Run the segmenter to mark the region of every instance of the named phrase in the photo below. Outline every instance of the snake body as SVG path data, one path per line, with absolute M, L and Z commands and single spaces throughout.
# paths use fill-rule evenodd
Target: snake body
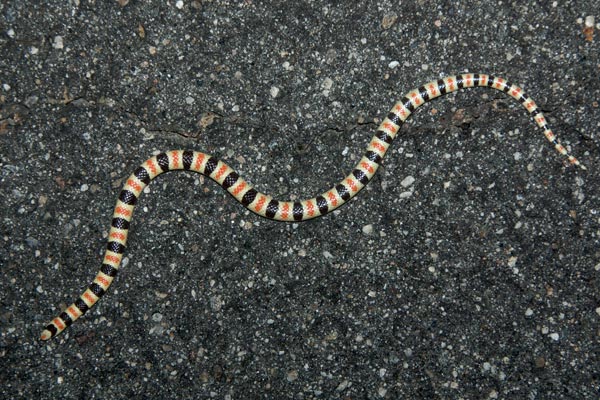
M 533 100 L 519 87 L 502 78 L 489 75 L 468 73 L 444 78 L 430 82 L 409 92 L 395 104 L 381 124 L 368 145 L 362 158 L 351 172 L 334 187 L 315 197 L 300 201 L 279 201 L 266 194 L 260 193 L 224 162 L 204 153 L 186 150 L 174 150 L 161 153 L 147 160 L 131 174 L 120 193 L 115 207 L 106 250 L 101 268 L 90 285 L 78 299 L 49 323 L 41 334 L 41 340 L 47 340 L 57 335 L 88 311 L 106 292 L 116 276 L 124 253 L 133 210 L 143 189 L 157 176 L 167 171 L 178 170 L 194 171 L 209 177 L 220 185 L 245 207 L 254 213 L 272 220 L 297 222 L 319 217 L 336 209 L 348 201 L 364 188 L 373 177 L 402 124 L 414 110 L 436 97 L 464 88 L 480 86 L 488 87 L 502 91 L 519 101 L 531 115 L 546 137 L 560 154 L 567 158 L 570 163 L 585 169 L 583 165 L 562 146 L 548 125 L 544 115 Z

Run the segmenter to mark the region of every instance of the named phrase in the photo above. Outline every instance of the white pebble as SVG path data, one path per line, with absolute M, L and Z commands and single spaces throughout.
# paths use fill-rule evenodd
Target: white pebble
M 52 45 L 55 49 L 62 49 L 64 48 L 64 44 L 62 36 L 55 36 Z
M 278 95 L 280 90 L 276 86 L 272 86 L 270 90 L 270 95 L 274 98 L 276 98 Z
M 585 26 L 589 28 L 590 28 L 594 27 L 595 21 L 595 17 L 592 15 L 588 16 L 586 16 L 585 21 Z
M 86 184 L 82 184 L 80 188 L 81 191 L 84 192 L 88 190 L 89 188 L 90 187 Z
M 9 91 L 11 88 L 12 87 L 8 84 L 3 84 L 2 86 L 5 91 Z
M 600 316 L 600 307 L 599 307 L 595 309 L 596 313 Z
M 12 28 L 7 31 L 7 34 L 11 39 L 15 37 L 15 32 Z
M 332 259 L 333 257 L 333 256 L 329 251 L 325 251 L 322 253 L 324 257 L 328 259 Z
M 388 66 L 390 69 L 394 69 L 398 67 L 400 63 L 397 61 L 393 61 L 389 63 Z
M 557 333 L 552 333 L 548 336 L 551 336 L 549 337 L 555 341 L 558 341 L 559 339 L 559 334 Z
M 521 221 L 519 221 L 514 225 L 514 229 L 520 229 L 522 226 L 523 225 Z
M 415 182 L 415 178 L 414 177 L 409 175 L 410 176 L 408 176 L 402 180 L 401 185 L 401 186 L 405 187 L 409 187 L 410 186 Z
M 325 78 L 321 86 L 323 89 L 328 90 L 332 88 L 334 82 L 333 81 L 331 78 L 327 77 L 328 78 Z
M 159 313 L 156 313 L 152 315 L 152 320 L 156 322 L 160 322 L 162 320 L 163 316 L 163 315 Z
M 596 264 L 594 268 L 596 271 L 600 271 L 600 263 Z
M 195 100 L 193 97 L 189 96 L 185 98 L 185 100 L 187 104 L 191 105 L 192 104 L 196 101 Z
M 508 266 L 512 268 L 514 268 L 516 264 L 518 257 L 513 256 L 509 258 L 508 262 Z
M 184 5 L 183 1 L 182 0 L 178 0 L 176 3 L 176 7 L 179 9 L 182 9 Z
M 373 226 L 372 224 L 368 224 L 368 225 L 363 226 L 362 231 L 364 234 L 369 235 L 373 232 Z
M 33 55 L 34 55 L 38 54 L 39 50 L 37 47 L 32 46 L 30 49 L 30 53 Z
M 515 152 L 513 156 L 514 156 L 514 158 L 516 161 L 521 160 L 522 156 L 523 155 L 519 152 Z
M 533 315 L 534 312 L 533 311 L 531 308 L 527 308 L 526 313 L 525 311 L 525 316 L 529 316 Z
M 413 193 L 412 191 L 406 191 L 404 192 L 403 192 L 398 196 L 402 199 L 411 197 Z
M 339 384 L 336 388 L 336 391 L 340 392 L 346 389 L 350 384 L 350 382 L 346 380 L 345 380 Z

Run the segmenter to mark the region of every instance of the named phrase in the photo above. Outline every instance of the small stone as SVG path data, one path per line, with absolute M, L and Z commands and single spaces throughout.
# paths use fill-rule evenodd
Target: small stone
M 336 391 L 340 392 L 346 389 L 350 384 L 351 383 L 347 380 L 345 380 L 339 384 L 336 389 Z
M 546 361 L 544 357 L 540 356 L 539 356 L 535 358 L 535 364 L 536 368 L 542 368 L 546 365 Z
M 516 264 L 518 257 L 513 256 L 509 258 L 508 263 L 507 263 L 509 267 L 514 268 Z
M 525 311 L 525 316 L 529 316 L 528 317 L 532 315 L 533 315 L 534 312 L 533 311 L 531 308 L 527 308 L 526 313 Z
M 62 36 L 55 36 L 52 44 L 53 48 L 58 49 L 62 49 L 64 48 L 64 44 Z
M 187 104 L 191 105 L 192 104 L 196 101 L 195 100 L 193 97 L 189 96 L 187 96 L 185 100 Z
M 327 77 L 328 78 L 325 78 L 321 86 L 322 88 L 326 90 L 330 90 L 332 87 L 334 82 L 333 81 L 331 78 Z
M 390 69 L 394 69 L 398 67 L 401 64 L 397 61 L 393 61 L 389 63 L 388 66 Z
M 39 241 L 36 239 L 31 237 L 27 237 L 25 241 L 29 247 L 34 248 L 39 246 Z
M 182 9 L 184 6 L 184 4 L 182 0 L 178 0 L 176 3 L 176 6 L 178 9 Z
M 80 188 L 81 192 L 86 192 L 89 188 L 90 187 L 86 184 L 82 184 Z
M 363 226 L 362 231 L 364 234 L 368 235 L 372 234 L 373 230 L 373 226 L 372 224 L 368 224 L 368 225 Z
M 414 177 L 409 175 L 401 181 L 401 186 L 406 188 L 407 187 L 411 186 L 415 181 L 415 179 Z
M 31 96 L 29 96 L 25 101 L 25 105 L 30 108 L 39 102 L 39 97 L 34 95 Z
M 149 48 L 149 52 L 151 55 L 155 55 L 157 52 L 157 48 L 154 46 L 150 46 Z
M 7 31 L 7 35 L 12 39 L 14 39 L 15 35 L 15 32 L 12 28 Z
M 592 15 L 588 15 L 590 16 L 586 16 L 585 21 L 585 26 L 589 28 L 593 28 L 595 24 L 595 17 Z
M 600 307 L 597 307 L 595 310 L 595 311 L 600 317 Z
M 39 50 L 37 47 L 33 46 L 30 49 L 30 54 L 34 55 L 38 54 Z
M 158 313 L 154 313 L 152 316 L 152 320 L 155 322 L 160 322 L 162 320 L 163 316 L 162 314 Z
M 287 373 L 287 381 L 291 382 L 295 381 L 298 377 L 298 371 L 296 370 L 292 370 Z
M 155 325 L 150 329 L 149 334 L 154 335 L 160 335 L 164 332 L 164 328 L 163 327 L 159 325 Z
M 558 341 L 559 339 L 559 334 L 557 333 L 552 333 L 548 336 L 551 336 L 549 337 L 555 341 Z
M 397 21 L 398 17 L 399 16 L 395 13 L 391 13 L 384 15 L 384 16 L 381 23 L 383 29 L 388 29 Z
M 280 89 L 278 87 L 274 86 L 270 88 L 270 94 L 272 98 L 276 98 L 278 96 Z

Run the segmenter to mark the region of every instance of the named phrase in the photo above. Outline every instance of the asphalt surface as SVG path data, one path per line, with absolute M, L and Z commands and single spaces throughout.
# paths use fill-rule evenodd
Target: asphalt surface
M 328 1 L 73 1 L 1 2 L 0 12 L 0 399 L 135 399 L 397 399 L 402 398 L 481 399 L 597 399 L 600 395 L 600 137 L 600 30 L 597 25 L 584 32 L 586 17 L 598 12 L 597 2 L 456 2 Z M 212 181 L 189 173 L 169 173 L 157 179 L 141 199 L 134 217 L 123 270 L 97 306 L 52 342 L 37 340 L 45 324 L 79 295 L 100 267 L 113 206 L 123 181 L 143 160 L 160 151 L 175 148 L 202 150 L 225 160 L 261 190 L 283 200 L 311 197 L 329 188 L 350 171 L 363 152 L 380 119 L 403 93 L 428 81 L 464 71 L 491 73 L 522 85 L 539 104 L 561 140 L 588 168 L 587 172 L 566 166 L 519 104 L 500 92 L 479 88 L 448 95 L 420 109 L 403 128 L 376 177 L 354 201 L 326 217 L 301 224 L 276 223 L 250 214 Z

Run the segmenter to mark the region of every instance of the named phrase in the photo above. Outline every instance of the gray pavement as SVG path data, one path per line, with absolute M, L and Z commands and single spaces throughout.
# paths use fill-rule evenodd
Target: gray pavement
M 584 30 L 586 16 L 600 17 L 596 1 L 483 2 L 377 1 L 134 1 L 2 1 L 0 14 L 0 398 L 160 399 L 597 399 L 600 395 L 600 137 L 600 28 Z M 225 160 L 258 188 L 282 200 L 313 196 L 329 188 L 349 172 L 363 152 L 380 119 L 405 92 L 425 82 L 465 71 L 497 74 L 521 85 L 538 102 L 560 139 L 589 168 L 586 172 L 565 166 L 522 107 L 501 92 L 480 88 L 448 95 L 420 109 L 404 127 L 375 179 L 354 201 L 324 218 L 300 224 L 276 223 L 250 214 L 212 181 L 190 173 L 170 173 L 158 178 L 141 198 L 132 223 L 125 264 L 112 286 L 95 308 L 53 341 L 37 340 L 44 324 L 79 295 L 100 267 L 113 206 L 124 179 L 145 159 L 162 150 L 181 148 L 205 151 Z

